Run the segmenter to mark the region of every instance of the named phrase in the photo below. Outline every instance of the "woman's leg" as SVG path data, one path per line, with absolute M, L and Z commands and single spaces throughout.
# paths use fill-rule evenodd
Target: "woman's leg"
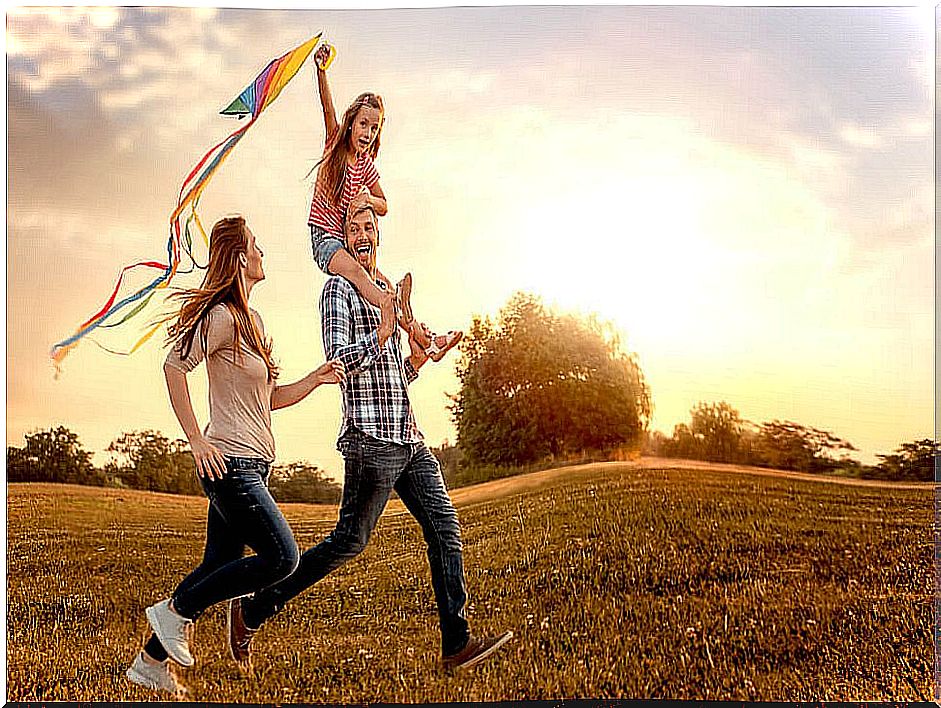
M 239 559 L 244 555 L 245 545 L 236 529 L 231 528 L 217 508 L 210 502 L 208 506 L 205 549 L 202 561 L 176 588 L 174 595 L 194 585 L 227 563 Z M 168 658 L 168 654 L 156 635 L 152 633 L 144 648 L 145 653 L 152 659 L 161 662 Z
M 247 460 L 239 462 L 227 457 L 227 476 L 212 483 L 212 503 L 231 528 L 237 530 L 238 539 L 253 550 L 255 554 L 229 561 L 173 594 L 173 607 L 180 616 L 191 619 L 197 617 L 208 607 L 219 602 L 251 593 L 287 577 L 297 566 L 299 555 L 297 545 L 289 526 L 266 486 L 263 475 L 267 476 L 267 466 L 264 462 Z

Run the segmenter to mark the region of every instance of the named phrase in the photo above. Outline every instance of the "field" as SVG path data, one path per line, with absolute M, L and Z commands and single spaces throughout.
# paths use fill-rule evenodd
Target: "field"
M 449 674 L 436 666 L 439 647 L 434 603 L 419 528 L 396 501 L 389 507 L 365 553 L 324 580 L 264 627 L 256 639 L 256 676 L 242 676 L 224 650 L 224 609 L 212 608 L 197 625 L 193 646 L 197 666 L 179 672 L 196 702 L 325 703 L 480 701 L 577 698 L 653 698 L 804 701 L 931 700 L 933 687 L 933 485 L 852 484 L 699 465 L 687 470 L 667 461 L 638 461 L 554 470 L 457 490 L 453 494 L 463 526 L 472 628 L 482 632 L 512 629 L 516 636 L 494 660 L 464 673 Z M 204 499 L 57 485 L 8 485 L 7 700 L 141 701 L 161 698 L 126 682 L 123 673 L 145 636 L 144 607 L 165 596 L 201 556 L 205 514 Z M 285 511 L 303 550 L 332 529 L 335 507 L 286 504 Z

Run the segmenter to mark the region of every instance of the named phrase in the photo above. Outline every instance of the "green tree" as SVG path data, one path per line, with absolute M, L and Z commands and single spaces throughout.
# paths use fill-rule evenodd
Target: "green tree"
M 342 491 L 341 486 L 326 476 L 324 472 L 315 466 L 311 466 L 301 462 L 296 462 L 283 466 L 276 466 L 272 469 L 268 484 L 272 495 L 278 502 L 289 503 L 338 504 L 340 500 Z
M 756 442 L 756 450 L 762 463 L 778 468 L 800 471 L 831 471 L 848 461 L 841 462 L 833 459 L 830 452 L 839 450 L 852 451 L 857 450 L 852 444 L 834 435 L 830 432 L 788 421 L 776 421 L 761 423 Z
M 743 432 L 745 424 L 737 410 L 724 401 L 717 403 L 700 402 L 691 411 L 690 433 L 697 440 L 704 459 L 719 462 L 738 462 Z
M 124 486 L 137 489 L 171 493 L 197 495 L 201 494 L 201 488 L 195 474 L 195 465 L 185 440 L 171 441 L 159 432 L 150 430 L 124 433 L 109 445 L 108 451 L 117 454 L 124 464 L 111 464 L 105 469 L 119 479 Z
M 62 425 L 54 429 L 37 431 L 25 436 L 26 444 L 24 448 L 7 447 L 7 479 L 11 482 L 50 482 L 95 485 L 103 485 L 105 478 L 101 472 L 95 469 L 91 462 L 91 453 L 84 450 L 76 434 Z
M 476 316 L 461 346 L 462 355 L 457 367 L 461 388 L 450 407 L 458 430 L 458 445 L 472 463 L 515 465 L 591 450 L 605 450 L 624 445 L 638 445 L 649 421 L 651 405 L 648 389 L 635 355 L 623 352 L 613 327 L 599 323 L 594 317 L 584 318 L 549 311 L 536 296 L 517 292 L 501 311 L 496 322 Z
M 886 455 L 875 455 L 882 461 L 877 465 L 881 476 L 888 479 L 922 481 L 934 481 L 936 477 L 936 470 L 941 459 L 941 444 L 931 439 L 923 439 L 915 441 L 904 443 L 897 448 L 894 454 Z

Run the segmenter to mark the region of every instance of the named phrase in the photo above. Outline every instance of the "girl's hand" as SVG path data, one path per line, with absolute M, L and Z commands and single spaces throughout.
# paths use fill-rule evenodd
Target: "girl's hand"
M 221 480 L 226 474 L 225 458 L 219 449 L 201 435 L 194 440 L 190 441 L 190 444 L 196 467 L 197 474 L 202 478 L 208 478 L 212 480 Z
M 350 203 L 349 210 L 350 214 L 356 208 L 369 206 L 371 204 L 370 199 L 371 195 L 369 189 L 364 186 L 359 189 L 359 191 L 352 199 Z
M 342 362 L 338 360 L 332 360 L 325 363 L 316 369 L 314 373 L 317 385 L 326 384 L 339 384 L 345 382 L 346 378 L 345 368 Z
M 325 71 L 325 66 L 330 56 L 330 47 L 324 43 L 315 51 L 314 58 L 315 64 L 320 71 Z

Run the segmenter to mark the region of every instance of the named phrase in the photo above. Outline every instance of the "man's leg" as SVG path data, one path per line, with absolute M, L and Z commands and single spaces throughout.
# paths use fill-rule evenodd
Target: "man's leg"
M 408 461 L 409 449 L 405 446 L 374 440 L 352 429 L 341 441 L 340 448 L 345 460 L 345 472 L 342 499 L 338 522 L 333 531 L 318 545 L 302 554 L 297 569 L 283 581 L 259 591 L 242 601 L 243 620 L 246 626 L 253 630 L 281 610 L 287 602 L 357 555 L 365 548 L 391 493 L 395 481 Z
M 438 461 L 425 445 L 415 446 L 408 465 L 394 488 L 407 508 L 415 517 L 422 528 L 432 575 L 432 584 L 438 609 L 442 638 L 442 652 L 444 656 L 456 654 L 466 645 L 470 636 L 468 623 L 465 617 L 466 591 L 459 521 L 443 480 Z

